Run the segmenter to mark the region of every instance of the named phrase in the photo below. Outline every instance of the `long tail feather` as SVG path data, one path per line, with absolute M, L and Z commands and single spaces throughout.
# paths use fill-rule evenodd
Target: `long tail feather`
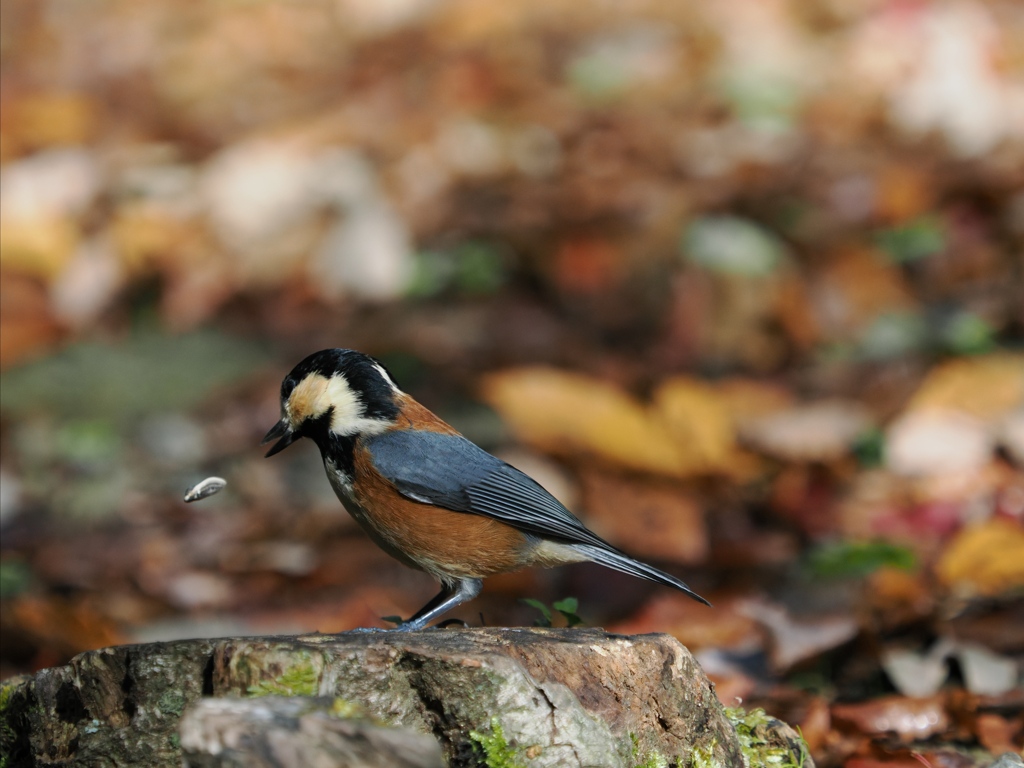
M 690 589 L 684 582 L 652 566 L 634 559 L 623 553 L 613 549 L 606 549 L 587 544 L 574 544 L 574 548 L 586 556 L 588 560 L 618 571 L 678 589 L 694 599 L 709 606 L 710 602 Z

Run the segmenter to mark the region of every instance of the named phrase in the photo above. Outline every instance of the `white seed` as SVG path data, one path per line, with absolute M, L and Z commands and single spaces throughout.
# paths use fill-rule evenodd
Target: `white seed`
M 184 502 L 189 503 L 206 498 L 215 494 L 226 486 L 226 480 L 219 477 L 208 477 L 189 489 L 184 496 Z

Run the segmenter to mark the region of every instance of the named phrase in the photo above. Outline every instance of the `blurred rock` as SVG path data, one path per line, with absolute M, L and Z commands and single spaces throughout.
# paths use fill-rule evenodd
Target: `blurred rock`
M 831 400 L 797 406 L 745 422 L 741 431 L 742 438 L 754 448 L 774 457 L 787 461 L 834 461 L 848 454 L 856 440 L 872 426 L 871 414 L 861 404 L 851 401 Z
M 886 431 L 885 461 L 890 470 L 901 475 L 913 476 L 971 472 L 984 466 L 991 458 L 994 444 L 990 431 L 980 421 L 962 413 L 932 409 L 919 409 L 910 412 L 894 421 Z
M 5 164 L 0 172 L 0 195 L 4 202 L 0 212 L 0 256 L 4 267 L 51 280 L 59 274 L 71 258 L 79 237 L 78 217 L 90 207 L 100 192 L 103 181 L 102 169 L 94 154 L 85 148 L 47 150 L 28 158 Z
M 69 263 L 64 267 L 51 285 L 51 302 L 54 314 L 61 321 L 73 327 L 82 328 L 94 322 L 109 306 L 125 283 L 126 276 L 108 238 L 98 237 L 80 242 Z
M 22 490 L 21 483 L 17 477 L 6 469 L 0 469 L 0 528 L 6 527 L 22 510 Z
M 932 130 L 942 131 L 957 154 L 966 157 L 979 155 L 991 149 L 1002 139 L 1024 140 L 1024 129 L 1020 126 L 1019 111 L 1024 102 L 1024 87 L 1003 82 L 997 77 L 990 60 L 1000 36 L 994 20 L 981 3 L 961 3 L 930 7 L 919 12 L 914 19 L 916 57 L 911 75 L 897 85 L 891 94 L 890 110 L 897 124 L 909 132 L 920 135 Z M 1016 109 L 1018 116 L 1016 120 L 1010 117 Z
M 169 579 L 166 586 L 166 596 L 169 601 L 180 608 L 216 608 L 229 603 L 233 597 L 233 590 L 229 582 L 218 574 L 195 571 L 179 573 Z
M 948 660 L 955 646 L 948 640 L 942 640 L 926 653 L 917 653 L 911 650 L 891 648 L 883 651 L 881 659 L 882 666 L 889 678 L 900 693 L 906 696 L 922 698 L 935 694 L 946 681 L 949 673 Z
M 469 118 L 460 118 L 449 121 L 443 125 L 438 140 L 438 150 L 450 169 L 456 173 L 471 176 L 485 176 L 495 174 L 502 170 L 506 162 L 505 148 L 503 138 L 497 129 L 481 121 Z
M 770 639 L 769 649 L 772 668 L 780 674 L 820 656 L 847 643 L 857 636 L 859 629 L 857 622 L 852 616 L 822 616 L 812 622 L 798 621 L 783 607 L 758 600 L 749 600 L 744 603 L 741 610 L 747 616 L 761 624 L 768 632 Z
M 1024 466 L 1024 408 L 1007 416 L 1000 432 L 1000 443 L 1008 452 L 1018 466 Z
M 770 233 L 753 222 L 734 216 L 714 216 L 700 219 L 691 224 L 686 231 L 682 246 L 688 259 L 712 271 L 751 277 L 769 275 L 777 269 L 785 257 L 785 247 Z
M 249 271 L 282 275 L 289 271 L 297 254 L 283 254 L 276 257 L 280 264 L 258 264 L 253 260 L 274 258 L 266 253 L 266 244 L 306 221 L 314 212 L 314 206 L 319 202 L 311 186 L 314 159 L 309 151 L 295 142 L 258 139 L 230 146 L 212 158 L 204 167 L 200 181 L 200 189 L 215 230 L 225 245 L 237 254 Z
M 207 455 L 206 435 L 202 427 L 195 421 L 177 413 L 165 413 L 148 416 L 142 422 L 139 429 L 139 436 L 144 446 L 152 456 L 162 462 L 177 467 L 199 465 Z
M 380 201 L 351 207 L 327 234 L 309 269 L 317 292 L 325 298 L 335 299 L 349 292 L 358 297 L 377 301 L 392 300 L 404 294 L 412 279 L 414 267 L 410 235 L 404 222 L 389 205 Z
M 340 768 L 440 768 L 444 765 L 438 743 L 432 736 L 409 729 L 385 727 L 347 712 L 341 699 L 264 696 L 253 699 L 225 698 L 201 699 L 185 712 L 180 726 L 184 768 L 305 768 L 309 766 L 336 766 Z

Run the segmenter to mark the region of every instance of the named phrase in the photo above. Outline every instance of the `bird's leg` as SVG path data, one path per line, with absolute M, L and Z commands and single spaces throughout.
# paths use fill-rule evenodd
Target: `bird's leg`
M 411 619 L 398 625 L 395 629 L 403 631 L 409 631 L 422 629 L 432 621 L 453 608 L 478 596 L 482 588 L 482 580 L 475 578 L 462 578 L 450 584 L 443 584 L 440 592 L 420 609 Z

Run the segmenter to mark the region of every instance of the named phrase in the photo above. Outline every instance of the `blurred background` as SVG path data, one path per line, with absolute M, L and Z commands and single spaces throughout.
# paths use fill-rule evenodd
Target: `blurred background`
M 716 605 L 710 610 L 672 592 L 589 565 L 491 578 L 482 598 L 454 613 L 471 625 L 531 624 L 546 617 L 519 597 L 550 603 L 574 596 L 583 622 L 624 632 L 671 632 L 698 654 L 727 705 L 759 706 L 800 726 L 820 765 L 981 765 L 1024 739 L 1024 352 L 1024 7 L 1015 0 L 658 0 L 587 4 L 563 0 L 346 0 L 270 1 L 6 0 L 0 7 L 0 677 L 61 663 L 82 650 L 140 640 L 383 626 L 380 615 L 409 615 L 437 590 L 433 581 L 394 562 L 363 537 L 332 495 L 312 443 L 265 461 L 258 440 L 277 419 L 280 378 L 310 351 L 350 346 L 380 357 L 404 388 L 476 441 L 536 477 L 606 539 L 681 576 Z M 183 491 L 210 474 L 227 478 L 225 492 L 190 506 Z

